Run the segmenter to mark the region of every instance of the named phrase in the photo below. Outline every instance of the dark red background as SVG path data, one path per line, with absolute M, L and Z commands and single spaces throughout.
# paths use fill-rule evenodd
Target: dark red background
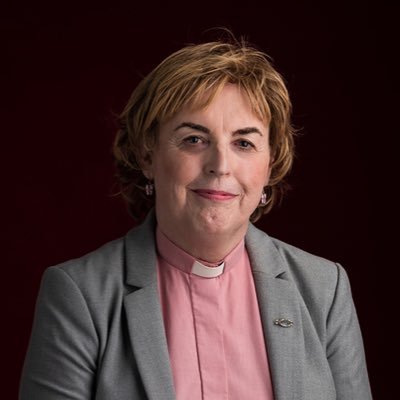
M 237 36 L 243 35 L 273 57 L 275 64 L 285 77 L 294 103 L 294 123 L 303 132 L 298 141 L 296 162 L 290 181 L 293 187 L 283 204 L 258 225 L 269 234 L 311 252 L 342 263 L 349 274 L 363 332 L 372 388 L 376 399 L 388 399 L 393 394 L 396 377 L 390 363 L 397 334 L 387 309 L 393 301 L 388 295 L 395 272 L 394 210 L 392 198 L 397 182 L 394 169 L 392 133 L 396 128 L 390 56 L 394 31 L 389 10 L 359 1 L 349 3 L 310 1 L 280 2 L 263 0 L 234 6 L 228 2 L 188 2 L 179 6 L 161 2 L 95 4 L 91 5 L 54 2 L 9 5 L 1 11 L 1 86 L 2 238 L 3 252 L 1 293 L 4 309 L 2 316 L 2 398 L 16 399 L 19 376 L 30 332 L 35 300 L 42 272 L 46 267 L 83 254 L 107 241 L 122 235 L 133 225 L 121 201 L 111 196 L 116 190 L 110 149 L 115 131 L 114 115 L 120 111 L 140 78 L 170 53 L 186 43 L 213 38 L 212 34 L 204 32 L 213 26 L 230 27 Z

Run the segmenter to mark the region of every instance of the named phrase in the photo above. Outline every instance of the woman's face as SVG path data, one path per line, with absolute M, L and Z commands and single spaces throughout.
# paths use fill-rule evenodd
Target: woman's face
M 267 121 L 262 121 L 253 113 L 246 97 L 241 93 L 236 85 L 227 84 L 207 108 L 199 109 L 188 107 L 184 108 L 171 119 L 160 125 L 157 145 L 149 157 L 149 162 L 144 172 L 147 177 L 154 180 L 155 188 L 157 221 L 162 231 L 173 240 L 177 238 L 200 238 L 205 235 L 244 235 L 247 229 L 249 218 L 259 203 L 263 188 L 268 182 L 270 171 L 269 129 Z

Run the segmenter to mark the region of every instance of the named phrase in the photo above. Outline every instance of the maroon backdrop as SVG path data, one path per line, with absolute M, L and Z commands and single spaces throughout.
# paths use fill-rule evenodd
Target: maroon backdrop
M 203 31 L 216 26 L 225 26 L 242 35 L 272 56 L 277 67 L 285 77 L 294 103 L 294 123 L 302 132 L 297 142 L 297 157 L 290 181 L 293 188 L 284 202 L 258 225 L 271 235 L 316 254 L 342 263 L 348 271 L 364 337 L 371 382 L 375 399 L 387 399 L 394 389 L 395 377 L 390 365 L 394 321 L 386 312 L 390 303 L 388 293 L 394 270 L 395 249 L 390 231 L 394 210 L 390 199 L 395 189 L 394 163 L 388 155 L 393 148 L 391 140 L 394 91 L 391 87 L 390 63 L 387 58 L 391 51 L 389 40 L 394 30 L 389 20 L 390 12 L 382 7 L 378 10 L 363 2 L 278 2 L 246 2 L 246 7 L 229 5 L 228 1 L 176 6 L 153 2 L 146 5 L 114 3 L 108 6 L 62 5 L 58 2 L 19 4 L 1 10 L 1 107 L 3 247 L 1 296 L 4 308 L 2 320 L 3 370 L 2 398 L 16 399 L 20 372 L 29 337 L 35 301 L 41 276 L 46 267 L 83 254 L 107 241 L 124 234 L 133 224 L 120 200 L 112 196 L 116 189 L 110 148 L 115 131 L 115 114 L 119 113 L 139 79 L 166 56 L 186 43 L 206 40 L 213 36 Z

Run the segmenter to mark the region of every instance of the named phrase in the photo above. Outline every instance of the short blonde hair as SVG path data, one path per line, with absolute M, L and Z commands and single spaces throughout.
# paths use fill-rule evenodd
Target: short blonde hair
M 141 161 L 146 153 L 152 150 L 157 142 L 157 135 L 159 124 L 173 116 L 189 103 L 196 104 L 199 108 L 207 106 L 226 83 L 237 84 L 247 95 L 253 110 L 260 119 L 268 121 L 270 129 L 271 171 L 269 183 L 265 189 L 268 203 L 259 205 L 249 218 L 253 223 L 269 211 L 281 198 L 287 186 L 284 180 L 292 165 L 294 153 L 294 130 L 291 125 L 291 104 L 287 90 L 281 75 L 275 70 L 266 54 L 248 45 L 244 41 L 229 42 L 219 41 L 187 46 L 170 55 L 142 80 L 133 92 L 119 119 L 120 128 L 116 136 L 113 149 L 121 191 L 120 192 L 127 201 L 130 214 L 137 220 L 141 220 L 154 205 L 154 196 L 146 196 L 144 190 L 147 180 L 141 170 Z

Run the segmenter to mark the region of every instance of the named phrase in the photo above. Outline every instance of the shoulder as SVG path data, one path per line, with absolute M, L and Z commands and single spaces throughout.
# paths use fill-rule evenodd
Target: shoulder
M 289 273 L 301 292 L 307 292 L 311 295 L 319 298 L 328 296 L 332 298 L 335 296 L 338 284 L 342 282 L 348 284 L 348 278 L 345 269 L 337 262 L 315 255 L 274 238 L 271 239 L 288 267 Z
M 150 213 L 144 222 L 128 231 L 125 236 L 113 240 L 86 254 L 81 257 L 70 260 L 48 268 L 45 272 L 43 281 L 46 282 L 57 276 L 58 281 L 62 280 L 76 286 L 86 299 L 100 299 L 105 302 L 109 299 L 121 298 L 127 291 L 131 291 L 137 280 L 128 278 L 132 275 L 141 275 L 145 267 L 143 267 L 149 259 L 153 260 L 150 255 L 154 253 L 154 215 Z
M 124 237 L 119 238 L 104 244 L 98 248 L 78 258 L 75 258 L 50 267 L 50 270 L 60 270 L 69 276 L 74 281 L 78 283 L 85 282 L 95 283 L 97 281 L 101 281 L 121 278 L 123 274 L 124 254 Z
M 284 279 L 292 280 L 291 277 L 295 280 L 308 277 L 313 280 L 320 281 L 336 279 L 339 266 L 336 262 L 329 260 L 306 251 L 268 235 L 268 234 L 252 225 L 250 225 L 246 238 L 246 243 L 255 260 L 261 262 L 262 259 L 270 265 L 265 266 L 270 275 L 276 276 L 283 273 L 289 276 Z
M 43 276 L 41 286 L 41 291 L 49 293 L 49 299 L 56 301 L 60 298 L 68 299 L 72 302 L 80 298 L 89 307 L 91 314 L 95 310 L 102 311 L 106 315 L 112 303 L 120 303 L 126 290 L 125 280 L 124 251 L 124 237 L 122 237 L 107 243 L 81 257 L 69 260 L 47 268 Z
M 332 281 L 336 281 L 338 272 L 339 265 L 338 263 L 316 255 L 284 242 L 278 239 L 270 237 L 271 241 L 279 253 L 281 258 L 287 266 L 294 280 L 306 279 L 308 278 L 320 283 Z
M 346 307 L 352 307 L 352 298 L 350 284 L 345 270 L 340 264 L 306 251 L 277 239 L 269 236 L 263 232 L 258 232 L 258 241 L 262 248 L 268 249 L 264 253 L 265 264 L 275 263 L 275 272 L 271 278 L 285 280 L 292 286 L 312 321 L 315 328 L 321 338 L 325 337 L 327 327 L 326 326 L 328 320 L 334 320 L 335 324 L 340 322 L 346 314 Z M 342 310 L 335 314 L 333 310 Z M 266 270 L 270 267 L 266 265 Z M 273 257 L 269 256 L 272 252 Z
M 338 263 L 310 253 L 274 238 L 270 238 L 282 258 L 287 267 L 286 279 L 291 280 L 295 285 L 311 315 L 315 315 L 320 314 L 327 318 L 332 309 L 333 305 L 337 303 L 352 303 L 351 289 L 347 274 L 344 268 Z
M 331 305 L 335 300 L 340 285 L 348 286 L 348 281 L 346 273 L 342 266 L 338 263 L 316 255 L 284 242 L 278 239 L 271 237 L 264 232 L 252 226 L 248 234 L 249 253 L 255 264 L 256 273 L 262 273 L 267 275 L 272 278 L 282 279 L 291 283 L 296 289 L 309 309 L 313 309 L 325 312 L 329 311 Z

